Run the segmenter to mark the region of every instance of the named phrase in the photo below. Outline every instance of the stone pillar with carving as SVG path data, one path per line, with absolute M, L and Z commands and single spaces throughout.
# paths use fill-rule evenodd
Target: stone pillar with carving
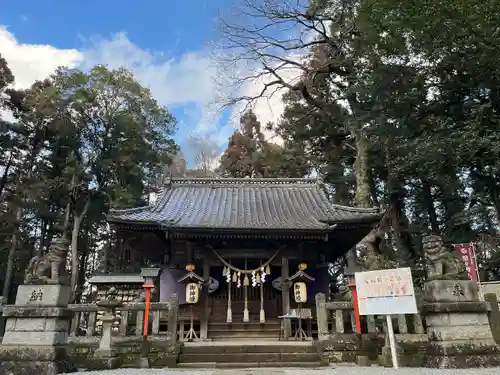
M 425 317 L 429 342 L 426 352 L 426 366 L 436 368 L 470 368 L 496 366 L 500 366 L 500 349 L 494 341 L 488 319 L 489 304 L 479 298 L 477 282 L 468 280 L 464 262 L 452 251 L 445 246 L 440 236 L 430 235 L 423 238 L 423 247 L 428 269 L 427 275 L 428 279 L 424 286 L 423 299 L 423 313 Z
M 460 368 L 500 366 L 500 349 L 494 341 L 488 320 L 488 313 L 489 307 L 488 303 L 480 300 L 478 294 L 477 283 L 469 280 L 436 280 L 425 283 L 424 291 L 424 299 L 423 312 L 426 319 L 429 342 L 426 355 L 426 366 L 437 368 Z
M 68 279 L 63 272 L 62 264 L 66 257 L 68 246 L 66 241 L 60 239 L 52 242 L 48 252 L 42 256 L 33 258 L 26 272 L 25 285 L 20 285 L 18 289 L 15 304 L 4 306 L 3 315 L 6 319 L 6 328 L 0 348 L 0 375 L 21 374 L 26 375 L 53 374 L 76 371 L 76 368 L 70 362 L 66 349 L 67 334 L 72 313 L 66 308 L 70 297 L 70 288 L 67 284 Z

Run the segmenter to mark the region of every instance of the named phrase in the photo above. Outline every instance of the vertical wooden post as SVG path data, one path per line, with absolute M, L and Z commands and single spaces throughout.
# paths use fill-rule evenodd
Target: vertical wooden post
M 264 287 L 262 281 L 260 283 L 260 312 L 259 319 L 261 324 L 265 323 L 265 319 L 264 300 Z
M 148 286 L 145 285 L 145 294 L 146 292 L 145 299 L 145 304 L 144 319 L 144 323 L 143 336 L 146 337 L 148 336 L 149 315 L 150 307 L 150 300 L 151 288 L 148 284 Z
M 360 334 L 361 334 L 361 329 L 360 318 L 358 300 L 356 284 L 354 273 L 353 275 L 349 277 L 349 286 L 351 290 L 353 305 L 354 309 L 355 329 L 355 333 Z
M 289 277 L 289 265 L 288 258 L 282 255 L 282 265 L 281 269 L 282 285 L 282 302 L 283 314 L 285 315 L 290 313 L 290 293 L 289 291 L 290 287 L 289 283 L 284 281 Z M 284 339 L 286 340 L 290 337 L 291 333 L 291 324 L 290 319 L 284 319 Z
M 200 336 L 200 340 L 207 340 L 208 336 L 208 330 L 209 308 L 209 295 L 208 290 L 210 275 L 210 264 L 205 262 L 203 265 L 203 274 L 202 276 L 205 282 L 203 288 L 203 298 L 201 303 L 201 307 Z
M 423 323 L 420 314 L 413 315 L 414 332 L 417 334 L 421 334 L 425 333 Z
M 319 293 L 315 295 L 316 307 L 316 315 L 318 331 L 318 340 L 324 340 L 328 338 L 328 322 L 326 306 L 326 297 L 324 293 Z
M 179 306 L 177 294 L 173 293 L 169 298 L 168 322 L 168 331 L 171 333 L 174 344 L 177 340 L 178 330 L 177 325 L 178 327 L 178 306 Z

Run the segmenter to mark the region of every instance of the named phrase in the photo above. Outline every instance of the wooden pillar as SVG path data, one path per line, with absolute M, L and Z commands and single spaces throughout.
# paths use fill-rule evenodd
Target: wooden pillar
M 282 283 L 282 302 L 283 314 L 285 315 L 290 313 L 290 286 L 289 282 L 284 282 L 289 276 L 289 263 L 287 257 L 283 256 L 282 259 L 282 267 L 281 271 Z M 283 323 L 284 333 L 284 339 L 287 340 L 291 335 L 291 324 L 290 319 L 284 319 L 284 325 Z
M 177 342 L 178 334 L 178 315 L 179 303 L 177 294 L 173 293 L 169 298 L 170 307 L 168 311 L 168 331 L 172 336 L 172 340 L 174 343 Z M 184 338 L 181 334 L 180 339 Z
M 328 321 L 326 305 L 326 297 L 324 293 L 319 293 L 315 295 L 316 309 L 316 313 L 318 332 L 318 340 L 324 340 L 328 338 Z
M 200 328 L 200 340 L 208 340 L 208 330 L 209 308 L 209 295 L 208 290 L 210 274 L 210 265 L 206 261 L 203 265 L 203 276 L 202 276 L 205 281 L 203 288 L 203 298 L 201 302 L 200 311 L 201 315 Z

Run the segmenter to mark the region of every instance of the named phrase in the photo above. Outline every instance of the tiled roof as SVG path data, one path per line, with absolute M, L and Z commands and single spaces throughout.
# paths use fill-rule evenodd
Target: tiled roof
M 150 224 L 172 229 L 263 229 L 286 230 L 326 230 L 334 224 L 351 222 L 376 222 L 380 216 L 378 209 L 360 209 L 331 204 L 321 186 L 313 179 L 252 179 L 230 178 L 177 178 L 169 181 L 152 206 L 122 210 L 111 210 L 108 216 L 108 222 L 131 224 Z

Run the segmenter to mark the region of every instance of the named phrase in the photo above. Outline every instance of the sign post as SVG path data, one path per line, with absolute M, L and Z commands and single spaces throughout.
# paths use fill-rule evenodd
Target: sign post
M 143 287 L 145 291 L 145 305 L 143 327 L 143 339 L 141 347 L 140 364 L 140 368 L 150 368 L 149 357 L 149 353 L 150 349 L 148 341 L 148 336 L 149 318 L 151 299 L 151 291 L 154 287 L 155 281 L 159 274 L 161 268 L 142 268 L 141 271 L 141 276 L 144 280 Z
M 151 299 L 151 290 L 155 287 L 154 283 L 159 274 L 160 270 L 159 268 L 142 268 L 141 271 L 141 276 L 143 277 L 144 281 L 143 287 L 145 291 L 145 305 L 144 318 L 143 333 L 143 337 L 147 338 L 148 335 L 149 317 Z
M 394 368 L 398 369 L 398 364 L 395 338 L 393 328 L 391 315 L 408 314 L 415 314 L 418 312 L 414 292 L 413 282 L 410 268 L 398 268 L 385 270 L 362 272 L 356 272 L 355 278 L 359 311 L 360 315 L 385 315 L 387 324 L 387 334 L 391 350 L 392 363 Z

